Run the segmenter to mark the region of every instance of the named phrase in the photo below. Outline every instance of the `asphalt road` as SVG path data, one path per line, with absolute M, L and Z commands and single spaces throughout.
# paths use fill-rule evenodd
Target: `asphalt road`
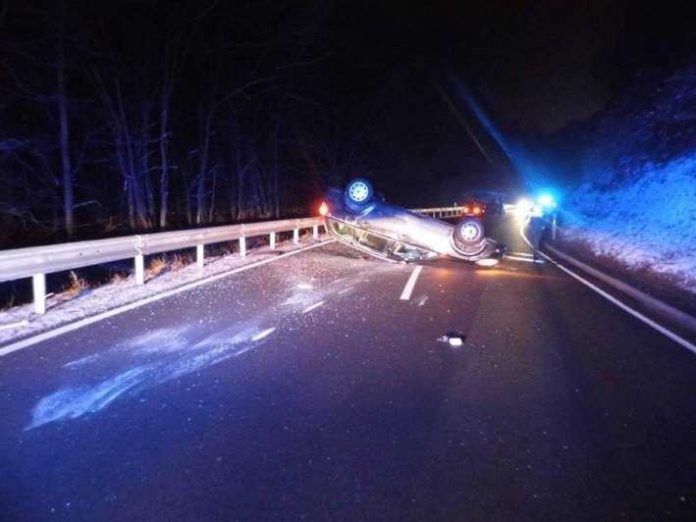
M 334 244 L 290 257 L 154 303 L 0 358 L 0 519 L 5 520 L 117 521 L 280 520 L 475 520 L 693 520 L 696 510 L 696 359 L 694 355 L 632 318 L 552 266 L 507 260 L 496 269 L 481 269 L 459 262 L 441 261 L 424 266 L 407 301 L 400 299 L 414 267 L 381 263 Z M 494 234 L 516 251 L 526 251 L 513 217 L 490 224 Z M 466 340 L 460 348 L 437 341 L 448 332 L 460 332 Z

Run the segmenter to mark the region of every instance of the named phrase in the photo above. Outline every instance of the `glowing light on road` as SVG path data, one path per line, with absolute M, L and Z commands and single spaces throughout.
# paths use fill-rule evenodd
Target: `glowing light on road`
M 492 267 L 497 265 L 499 261 L 498 259 L 486 258 L 487 259 L 482 259 L 476 262 L 477 266 L 488 267 Z
M 328 206 L 326 202 L 322 202 L 319 208 L 319 215 L 323 217 L 327 215 L 329 210 Z

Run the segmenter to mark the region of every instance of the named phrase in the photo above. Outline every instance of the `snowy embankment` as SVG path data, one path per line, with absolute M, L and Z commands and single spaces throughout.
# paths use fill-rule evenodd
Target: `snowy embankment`
M 647 164 L 638 171 L 634 171 L 621 182 L 601 185 L 587 182 L 579 187 L 567 203 L 567 211 L 563 213 L 564 239 L 581 242 L 589 247 L 594 255 L 611 257 L 629 269 L 639 271 L 651 271 L 668 277 L 683 289 L 696 293 L 696 156 L 685 159 L 673 160 L 661 166 Z

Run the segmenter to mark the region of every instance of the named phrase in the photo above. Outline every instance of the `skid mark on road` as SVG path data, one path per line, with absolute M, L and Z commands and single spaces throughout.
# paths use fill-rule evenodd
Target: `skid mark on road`
M 316 309 L 324 304 L 325 302 L 326 301 L 322 300 L 304 309 L 302 312 L 304 314 L 311 312 L 311 311 Z
M 258 261 L 198 280 L 180 286 L 139 300 L 132 303 L 120 306 L 64 325 L 0 347 L 0 357 L 46 341 L 104 320 L 167 298 L 211 283 L 222 279 L 285 259 L 307 251 L 332 244 L 335 240 L 329 240 L 316 243 L 272 257 Z
M 275 331 L 277 329 L 274 327 L 270 327 L 256 334 L 251 337 L 251 341 L 255 342 L 265 338 Z
M 297 317 L 317 309 L 333 297 L 353 290 L 361 282 L 369 282 L 372 277 L 378 277 L 386 270 L 394 270 L 390 266 L 370 267 L 369 278 L 359 273 L 357 278 L 339 278 L 335 284 L 317 285 L 310 283 L 312 277 L 290 278 L 281 288 L 276 302 L 251 318 L 228 324 L 212 332 L 205 333 L 197 322 L 174 327 L 158 328 L 131 336 L 110 346 L 94 346 L 93 352 L 64 364 L 60 378 L 62 382 L 55 390 L 39 399 L 31 411 L 25 430 L 37 428 L 46 424 L 96 414 L 125 396 L 134 396 L 163 383 L 189 375 L 232 358 L 241 356 L 272 341 L 274 335 L 285 321 L 295 321 Z
M 260 330 L 256 322 L 247 322 L 223 330 L 196 340 L 190 329 L 185 327 L 178 331 L 171 329 L 160 329 L 131 339 L 114 347 L 103 354 L 95 354 L 70 362 L 64 366 L 71 371 L 66 379 L 69 383 L 40 399 L 31 412 L 31 421 L 24 429 L 29 430 L 51 422 L 78 418 L 86 414 L 96 413 L 108 406 L 126 392 L 139 393 L 152 387 L 192 373 L 247 352 L 256 347 L 274 331 L 275 327 Z M 81 378 L 86 372 L 75 373 L 75 369 L 105 361 L 115 366 L 111 374 L 95 380 L 89 379 L 85 382 L 75 383 L 76 378 Z

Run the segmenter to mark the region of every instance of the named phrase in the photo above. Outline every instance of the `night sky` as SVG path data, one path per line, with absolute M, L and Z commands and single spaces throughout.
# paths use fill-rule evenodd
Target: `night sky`
M 431 2 L 272 2 L 166 2 L 152 0 L 95 2 L 4 2 L 0 17 L 3 30 L 0 121 L 5 194 L 0 209 L 7 228 L 58 229 L 72 207 L 75 222 L 88 229 L 146 229 L 220 222 L 305 212 L 328 185 L 340 185 L 356 174 L 370 177 L 390 199 L 405 205 L 452 203 L 457 194 L 471 188 L 516 189 L 522 185 L 521 176 L 463 100 L 460 89 L 465 89 L 512 145 L 548 143 L 555 134 L 586 128 L 644 71 L 668 71 L 690 58 L 695 47 L 688 2 L 651 4 L 626 1 L 580 2 L 539 1 Z M 64 52 L 66 127 L 60 126 L 58 77 L 60 41 Z M 74 172 L 72 205 L 63 188 L 67 164 Z M 47 187 L 37 195 L 35 186 Z
M 356 79 L 378 77 L 390 69 L 430 67 L 430 75 L 437 75 L 438 65 L 451 65 L 477 92 L 502 125 L 516 126 L 523 131 L 545 133 L 554 132 L 569 122 L 587 118 L 603 108 L 615 93 L 629 82 L 638 69 L 649 67 L 670 67 L 693 51 L 694 39 L 688 2 L 647 3 L 614 1 L 592 2 L 542 1 L 528 2 L 494 0 L 483 2 L 426 2 L 410 5 L 404 2 L 365 2 L 337 3 L 331 21 L 331 38 L 341 66 L 351 62 L 355 66 L 344 71 L 346 83 L 353 85 Z
M 538 142 L 546 136 L 596 118 L 641 70 L 668 70 L 690 56 L 694 41 L 687 3 L 644 5 L 638 2 L 520 2 L 499 0 L 483 2 L 365 2 L 335 3 L 328 32 L 332 52 L 327 68 L 333 91 L 347 98 L 349 105 L 383 90 L 391 102 L 386 119 L 401 121 L 378 141 L 403 159 L 397 169 L 402 173 L 414 169 L 445 180 L 443 188 L 468 184 L 514 187 L 520 180 L 499 153 L 499 148 L 489 140 L 447 81 L 447 70 L 464 83 L 508 139 L 523 141 L 531 137 Z M 435 88 L 438 83 L 450 94 L 460 116 L 471 126 L 493 158 L 493 164 L 484 158 Z M 384 170 L 403 180 L 391 167 Z

